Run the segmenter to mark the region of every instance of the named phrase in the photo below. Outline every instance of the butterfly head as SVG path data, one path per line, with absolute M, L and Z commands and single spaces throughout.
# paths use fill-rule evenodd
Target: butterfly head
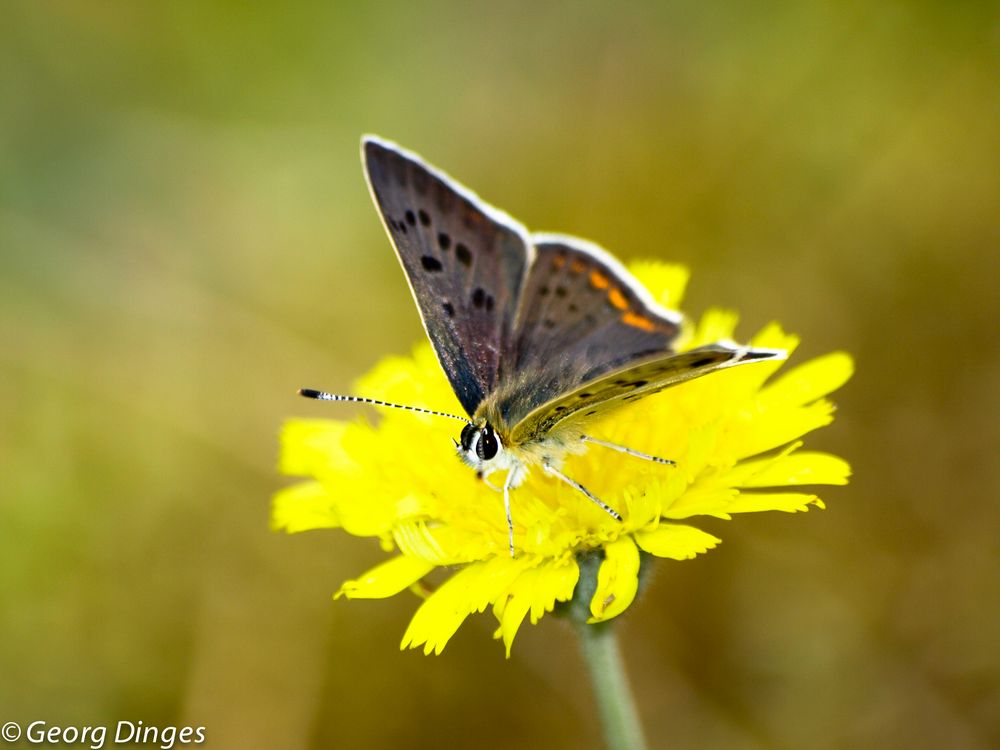
M 498 434 L 487 421 L 481 424 L 469 423 L 462 431 L 457 447 L 459 455 L 465 463 L 481 474 L 487 474 L 505 464 L 505 452 L 503 444 Z

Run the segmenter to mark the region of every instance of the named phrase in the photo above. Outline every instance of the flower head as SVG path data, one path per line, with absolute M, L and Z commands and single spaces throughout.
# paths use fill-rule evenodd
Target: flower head
M 510 558 L 502 496 L 481 481 L 453 453 L 454 422 L 430 416 L 382 408 L 379 421 L 290 420 L 283 430 L 280 468 L 286 474 L 307 478 L 275 495 L 273 525 L 288 532 L 337 527 L 353 535 L 377 538 L 391 558 L 356 579 L 344 582 L 336 596 L 382 599 L 409 589 L 423 597 L 401 644 L 439 653 L 469 614 L 491 607 L 508 654 L 516 632 L 526 618 L 535 624 L 558 603 L 572 598 L 580 576 L 580 559 L 596 554 L 602 558 L 589 606 L 591 622 L 605 621 L 624 612 L 636 597 L 641 554 L 684 561 L 716 546 L 721 540 L 691 524 L 697 515 L 728 519 L 739 513 L 769 510 L 793 512 L 824 506 L 819 498 L 801 486 L 846 484 L 849 464 L 834 455 L 803 450 L 799 437 L 833 421 L 833 404 L 824 397 L 848 380 L 854 368 L 849 355 L 833 352 L 776 375 L 783 362 L 764 362 L 726 370 L 673 387 L 622 408 L 587 429 L 596 437 L 677 462 L 673 468 L 597 447 L 567 458 L 564 471 L 622 514 L 620 523 L 568 486 L 536 471 L 511 495 L 518 556 Z M 408 357 L 387 357 L 358 383 L 358 394 L 460 414 L 462 410 L 428 344 L 423 343 Z M 634 265 L 632 271 L 666 306 L 678 308 L 688 275 L 682 266 L 648 263 Z M 734 337 L 736 315 L 714 309 L 687 332 L 678 348 L 684 349 Z M 754 346 L 794 350 L 798 340 L 772 323 L 751 339 Z M 453 571 L 444 583 L 433 592 L 420 581 L 438 567 Z

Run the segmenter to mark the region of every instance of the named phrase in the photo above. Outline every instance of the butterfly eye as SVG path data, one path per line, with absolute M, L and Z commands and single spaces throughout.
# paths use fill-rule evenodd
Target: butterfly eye
M 477 454 L 481 460 L 489 460 L 495 457 L 499 449 L 499 442 L 492 428 L 488 425 L 483 428 L 480 440 L 477 444 L 476 449 Z
M 478 429 L 471 423 L 465 426 L 462 431 L 460 437 L 461 448 L 466 451 L 470 450 L 473 441 L 478 433 Z

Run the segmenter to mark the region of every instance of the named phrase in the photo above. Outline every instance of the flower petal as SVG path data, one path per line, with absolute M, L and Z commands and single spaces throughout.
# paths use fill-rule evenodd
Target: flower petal
M 730 504 L 729 509 L 731 513 L 754 512 L 773 510 L 787 512 L 794 512 L 807 511 L 811 505 L 821 508 L 825 507 L 819 497 L 812 494 L 787 492 L 769 493 L 743 492 Z
M 853 374 L 854 367 L 852 358 L 844 352 L 835 352 L 810 360 L 793 368 L 760 392 L 759 403 L 766 408 L 777 406 L 799 406 L 808 404 L 840 388 Z
M 638 590 L 638 575 L 640 560 L 638 549 L 631 536 L 623 536 L 607 545 L 605 549 L 605 558 L 598 571 L 596 590 L 590 604 L 591 617 L 588 622 L 593 623 L 610 619 L 620 614 L 631 604 Z
M 272 529 L 295 533 L 311 529 L 326 528 L 335 528 L 341 526 L 341 522 L 334 499 L 319 481 L 307 480 L 278 491 L 273 498 L 271 522 Z
M 841 458 L 827 453 L 802 451 L 769 459 L 761 459 L 743 462 L 730 473 L 729 477 L 733 486 L 752 488 L 823 484 L 830 485 L 845 485 L 851 472 L 849 464 Z
M 349 423 L 332 420 L 306 419 L 292 419 L 285 422 L 281 434 L 281 451 L 279 461 L 279 470 L 286 475 L 299 476 L 313 476 L 327 472 L 331 469 L 343 469 L 352 463 L 341 446 L 346 432 L 349 427 Z
M 720 449 L 730 452 L 738 458 L 753 456 L 784 445 L 807 433 L 833 422 L 834 405 L 827 400 L 822 399 L 804 406 L 785 406 L 760 411 L 763 413 L 750 415 L 739 425 L 735 426 Z
M 636 544 L 643 550 L 655 556 L 680 560 L 690 559 L 717 546 L 722 540 L 706 532 L 688 525 L 663 523 L 653 531 L 635 533 Z
M 471 612 L 482 611 L 502 594 L 530 563 L 525 560 L 502 557 L 494 557 L 484 562 L 471 564 L 454 575 L 437 590 L 418 609 L 405 632 L 400 648 L 415 648 L 423 644 L 425 654 L 431 653 L 440 654 L 447 642 Z
M 675 310 L 679 310 L 690 275 L 689 269 L 685 266 L 678 264 L 671 264 L 653 261 L 638 261 L 630 264 L 629 269 L 640 281 L 643 285 L 653 293 L 657 302 L 667 308 Z
M 548 563 L 524 571 L 509 588 L 505 595 L 498 599 L 494 607 L 494 612 L 500 623 L 498 634 L 505 644 L 507 658 L 510 657 L 512 642 L 524 618 L 530 612 L 531 624 L 536 624 L 545 613 L 552 610 L 556 601 L 566 601 L 571 599 L 579 577 L 579 568 L 574 558 L 570 558 L 566 561 Z
M 359 579 L 346 581 L 335 595 L 335 599 L 343 596 L 349 599 L 362 598 L 385 598 L 395 595 L 413 584 L 436 567 L 433 562 L 406 555 L 399 555 L 365 572 Z

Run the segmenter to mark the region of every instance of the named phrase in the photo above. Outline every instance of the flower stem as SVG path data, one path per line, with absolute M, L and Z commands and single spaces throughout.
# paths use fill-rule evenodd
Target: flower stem
M 633 696 L 628 681 L 613 624 L 609 622 L 589 624 L 574 618 L 573 622 L 594 689 L 606 741 L 610 750 L 643 750 L 647 747 Z

